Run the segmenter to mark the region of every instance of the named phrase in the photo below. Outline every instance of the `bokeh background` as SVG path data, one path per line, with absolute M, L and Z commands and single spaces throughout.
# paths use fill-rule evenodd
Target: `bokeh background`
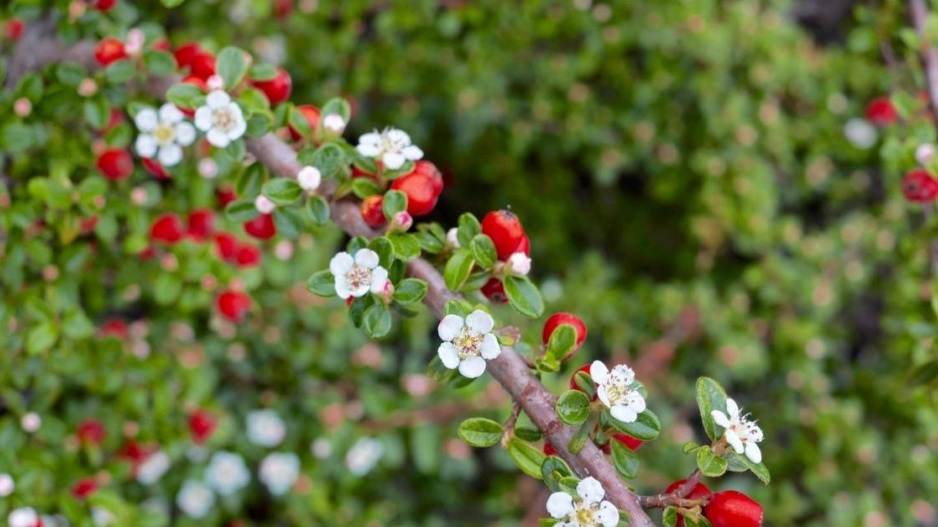
M 116 16 L 164 25 L 174 44 L 194 39 L 211 49 L 234 43 L 288 69 L 294 78 L 293 102 L 319 104 L 333 96 L 348 96 L 355 111 L 346 138 L 391 124 L 407 131 L 446 176 L 446 189 L 431 219 L 451 227 L 460 213 L 510 208 L 522 219 L 532 240 L 533 273 L 552 311 L 574 311 L 588 323 L 590 335 L 578 357 L 544 383 L 560 392 L 575 368 L 595 358 L 629 363 L 649 388 L 649 406 L 662 418 L 662 438 L 641 448 L 640 493 L 657 492 L 695 466 L 679 446 L 702 435 L 692 390 L 697 375 L 714 376 L 757 419 L 767 435 L 762 449 L 774 480 L 764 487 L 750 473 L 724 478 L 714 486 L 745 491 L 764 505 L 769 526 L 933 526 L 938 488 L 938 429 L 933 376 L 917 367 L 934 359 L 935 318 L 928 248 L 936 230 L 929 211 L 904 201 L 899 183 L 916 147 L 936 134 L 915 104 L 923 83 L 903 2 L 554 0 L 228 1 L 189 1 L 170 11 L 153 1 L 123 2 Z M 203 247 L 179 255 L 183 278 L 153 262 L 127 262 L 133 250 L 105 232 L 65 244 L 50 234 L 17 234 L 18 217 L 43 214 L 20 185 L 0 217 L 13 231 L 0 261 L 0 401 L 0 472 L 11 472 L 34 506 L 62 510 L 79 526 L 88 513 L 67 494 L 70 483 L 92 470 L 109 469 L 116 477 L 103 492 L 105 503 L 141 517 L 140 524 L 221 525 L 236 519 L 259 525 L 515 526 L 536 517 L 547 495 L 498 449 L 470 450 L 454 434 L 465 416 L 507 417 L 511 404 L 490 379 L 460 390 L 436 386 L 423 375 L 435 349 L 432 320 L 424 315 L 400 325 L 389 340 L 374 344 L 349 325 L 342 301 L 311 299 L 302 282 L 326 263 L 342 237 L 328 229 L 301 235 L 287 261 L 274 256 L 274 241 L 261 269 L 243 274 L 258 305 L 247 322 L 234 328 L 211 314 L 212 294 L 199 288 Z M 245 416 L 257 408 L 274 408 L 287 422 L 287 439 L 279 449 L 301 456 L 302 479 L 286 497 L 274 498 L 257 485 L 216 506 L 203 522 L 181 518 L 172 503 L 183 480 L 201 475 L 206 465 L 192 454 L 185 416 L 195 407 L 222 415 L 221 428 L 204 449 L 238 451 L 254 469 L 267 451 L 244 439 Z M 134 183 L 154 195 L 143 207 L 118 206 L 102 224 L 120 223 L 132 241 L 162 209 L 211 202 L 212 190 L 226 181 L 179 180 L 159 185 L 139 171 Z M 44 309 L 67 314 L 77 306 L 96 327 L 113 317 L 131 322 L 130 336 L 122 340 L 63 331 L 43 353 L 22 353 L 28 329 L 42 323 Z M 32 122 L 37 143 L 58 156 L 53 168 L 79 175 L 94 163 L 85 136 L 66 129 L 51 103 L 46 123 Z M 157 442 L 172 458 L 172 468 L 155 487 L 131 482 L 116 453 L 131 432 L 140 441 Z M 78 422 L 92 415 L 106 424 L 105 458 L 95 467 L 71 439 Z M 900 102 L 901 122 L 856 136 L 869 101 L 892 93 Z M 362 438 L 375 438 L 376 465 L 350 471 L 348 450 Z M 520 325 L 529 344 L 539 343 L 540 326 L 496 307 L 497 319 Z M 8 157 L 13 178 L 33 176 L 48 159 Z M 25 434 L 19 421 L 29 411 L 44 418 L 39 434 Z M 132 185 L 107 191 L 109 203 L 125 197 Z M 40 278 L 50 263 L 72 272 Z M 212 268 L 222 281 L 233 271 Z

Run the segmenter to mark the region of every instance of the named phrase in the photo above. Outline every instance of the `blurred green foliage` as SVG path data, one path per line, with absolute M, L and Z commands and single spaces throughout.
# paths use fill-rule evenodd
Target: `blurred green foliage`
M 636 364 L 653 352 L 667 359 L 646 372 L 650 407 L 662 418 L 663 438 L 641 449 L 640 493 L 658 492 L 694 467 L 679 445 L 704 436 L 694 413 L 693 385 L 699 374 L 719 379 L 766 431 L 763 451 L 774 482 L 765 488 L 748 474 L 717 483 L 745 491 L 765 505 L 768 526 L 936 525 L 933 496 L 938 492 L 938 426 L 932 377 L 911 372 L 935 357 L 931 240 L 938 230 L 931 209 L 905 203 L 898 185 L 919 143 L 935 140 L 935 130 L 914 103 L 923 82 L 901 2 L 859 8 L 843 22 L 843 41 L 823 48 L 789 18 L 790 2 L 528 0 L 508 6 L 500 1 L 300 1 L 288 17 L 273 16 L 271 1 L 189 1 L 170 11 L 154 1 L 122 2 L 108 18 L 92 12 L 63 32 L 72 38 L 121 34 L 134 24 L 164 25 L 175 45 L 192 38 L 215 50 L 234 43 L 288 69 L 294 78 L 293 102 L 319 104 L 332 96 L 350 96 L 355 113 L 346 138 L 391 124 L 405 130 L 447 175 L 447 188 L 433 218 L 451 227 L 459 214 L 512 206 L 531 236 L 534 267 L 551 311 L 572 310 L 588 323 L 591 336 L 569 369 L 544 381 L 559 393 L 576 366 L 598 357 Z M 0 518 L 14 505 L 63 512 L 77 525 L 88 525 L 87 510 L 67 493 L 74 480 L 103 469 L 114 475 L 99 499 L 144 526 L 165 524 L 159 503 L 170 507 L 183 479 L 200 477 L 205 465 L 193 459 L 184 416 L 193 407 L 207 407 L 225 418 L 207 448 L 238 451 L 255 468 L 266 451 L 244 440 L 244 416 L 256 407 L 275 407 L 289 423 L 284 449 L 301 455 L 306 485 L 278 500 L 256 486 L 219 506 L 205 522 L 177 518 L 179 525 L 214 524 L 241 517 L 263 525 L 517 525 L 538 498 L 517 491 L 520 476 L 500 449 L 468 452 L 454 434 L 461 416 L 508 417 L 507 401 L 493 402 L 491 381 L 422 394 L 419 382 L 436 345 L 429 316 L 410 320 L 377 349 L 349 325 L 341 301 L 312 301 L 302 291 L 302 281 L 326 265 L 340 237 L 329 229 L 301 236 L 289 261 L 277 259 L 271 241 L 261 270 L 236 271 L 210 257 L 211 247 L 187 243 L 173 250 L 177 269 L 139 258 L 149 224 L 161 211 L 214 206 L 214 189 L 234 181 L 222 162 L 220 179 L 204 180 L 188 165 L 168 183 L 157 183 L 139 167 L 131 180 L 106 184 L 95 173 L 92 140 L 126 145 L 131 129 L 102 136 L 83 123 L 74 81 L 60 69 L 45 76 L 38 91 L 0 94 L 0 146 L 5 168 L 0 228 L 8 234 L 0 250 L 0 471 L 14 474 L 18 491 L 0 502 Z M 174 466 L 157 487 L 129 482 L 126 465 L 113 458 L 131 421 L 142 442 L 160 442 Z M 843 132 L 871 98 L 893 92 L 903 118 L 868 150 L 853 145 Z M 248 322 L 235 327 L 212 314 L 213 295 L 199 280 L 209 272 L 221 283 L 242 279 L 256 302 Z M 348 473 L 343 456 L 360 436 L 378 436 L 385 448 L 377 469 L 362 478 Z M 103 461 L 83 453 L 68 437 L 83 418 L 101 418 L 108 431 Z M 400 412 L 449 403 L 468 407 L 440 423 L 396 424 Z M 94 327 L 111 318 L 139 321 L 126 341 L 96 338 Z M 496 307 L 496 319 L 521 325 L 528 344 L 539 344 L 539 327 Z M 29 437 L 19 425 L 23 413 L 41 414 L 41 431 Z M 675 342 L 659 340 L 675 326 L 697 318 L 692 331 Z M 101 216 L 93 235 L 78 235 L 76 223 L 94 212 Z M 17 96 L 33 101 L 33 114 L 21 119 L 10 110 Z M 12 2 L 6 13 L 37 15 L 36 1 Z M 120 106 L 129 95 L 121 86 L 105 86 L 110 103 Z M 315 439 L 328 439 L 334 452 L 318 458 L 310 450 Z M 129 201 L 134 187 L 147 190 L 143 205 Z M 884 48 L 897 58 L 888 68 L 882 61 Z M 94 199 L 104 196 L 108 207 L 97 212 Z

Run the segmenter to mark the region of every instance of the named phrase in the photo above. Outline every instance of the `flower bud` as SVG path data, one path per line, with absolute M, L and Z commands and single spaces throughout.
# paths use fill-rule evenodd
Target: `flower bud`
M 459 243 L 457 233 L 458 235 L 458 229 L 454 227 L 448 230 L 446 236 L 448 244 L 453 248 L 457 249 L 461 248 Z
M 344 131 L 347 123 L 343 117 L 337 114 L 329 114 L 323 118 L 323 124 L 326 129 L 336 134 L 341 135 Z
M 395 214 L 392 221 L 391 225 L 391 229 L 396 231 L 405 232 L 410 229 L 413 224 L 413 217 L 406 211 L 402 211 Z
M 255 202 L 255 206 L 258 212 L 262 214 L 269 214 L 273 212 L 276 207 L 275 203 L 274 203 L 269 199 L 265 196 L 261 195 L 256 198 Z
M 30 100 L 24 97 L 16 100 L 14 104 L 14 112 L 17 116 L 22 117 L 27 117 L 31 113 L 32 109 L 32 104 Z
M 917 147 L 915 153 L 915 157 L 918 163 L 922 165 L 926 165 L 930 163 L 934 157 L 935 151 L 935 146 L 930 143 L 923 143 Z
M 310 191 L 318 189 L 321 183 L 321 172 L 316 167 L 310 166 L 306 166 L 298 172 L 297 178 L 299 185 L 305 190 Z
M 532 259 L 522 252 L 516 252 L 511 255 L 508 260 L 508 267 L 510 272 L 515 275 L 521 276 L 525 276 L 530 272 Z

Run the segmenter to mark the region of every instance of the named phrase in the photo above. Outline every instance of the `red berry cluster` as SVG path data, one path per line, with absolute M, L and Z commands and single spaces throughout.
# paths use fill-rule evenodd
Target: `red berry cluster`
M 703 516 L 710 522 L 713 527 L 761 527 L 763 519 L 763 509 L 761 505 L 744 494 L 736 491 L 722 491 L 714 494 L 704 483 L 697 483 L 691 490 L 685 498 L 691 500 L 701 500 L 703 505 Z M 674 492 L 685 483 L 687 479 L 682 479 L 671 484 L 665 491 L 670 494 Z M 678 527 L 684 527 L 685 523 L 683 517 L 679 516 L 676 525 Z
M 515 253 L 520 252 L 526 255 L 530 254 L 530 241 L 518 217 L 509 210 L 500 210 L 487 213 L 481 223 L 481 232 L 491 238 L 496 250 L 498 260 L 505 262 Z M 508 299 L 502 281 L 493 277 L 481 289 L 482 293 L 491 301 L 495 303 L 506 303 Z
M 415 163 L 412 171 L 392 181 L 389 189 L 399 191 L 406 195 L 408 199 L 407 212 L 414 217 L 425 216 L 433 210 L 444 187 L 442 174 L 434 164 L 428 161 L 420 160 Z M 383 212 L 383 195 L 373 195 L 365 198 L 360 205 L 361 212 L 367 224 L 375 228 L 383 227 L 387 222 Z M 357 168 L 353 168 L 352 178 L 370 178 L 380 185 L 382 183 L 378 175 L 365 172 Z

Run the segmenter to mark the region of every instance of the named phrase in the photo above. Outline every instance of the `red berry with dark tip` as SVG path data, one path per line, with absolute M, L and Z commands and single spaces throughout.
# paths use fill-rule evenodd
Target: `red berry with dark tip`
M 292 88 L 292 80 L 288 72 L 282 68 L 278 67 L 276 76 L 270 80 L 251 81 L 254 86 L 266 95 L 271 105 L 275 105 L 287 100 L 291 94 Z
M 189 213 L 188 218 L 188 233 L 190 237 L 197 241 L 204 241 L 211 237 L 213 231 L 214 215 L 213 211 L 206 209 L 196 209 Z
M 496 249 L 498 260 L 506 261 L 513 253 L 521 251 L 523 243 L 526 239 L 526 234 L 517 216 L 510 211 L 500 210 L 487 213 L 481 224 L 481 231 L 492 239 Z
M 310 129 L 314 131 L 318 126 L 320 118 L 320 110 L 316 107 L 312 105 L 301 105 L 296 108 L 306 119 L 309 124 Z M 288 127 L 291 138 L 295 141 L 302 139 L 303 135 L 291 125 Z
M 578 350 L 581 347 L 587 336 L 587 328 L 584 322 L 578 317 L 570 313 L 560 312 L 552 315 L 548 318 L 544 325 L 542 333 L 543 344 L 548 345 L 551 336 L 558 327 L 565 324 L 573 327 L 576 335 L 575 346 L 574 350 Z
M 185 233 L 185 229 L 181 219 L 175 214 L 170 213 L 159 216 L 153 223 L 150 230 L 150 237 L 151 241 L 169 244 L 175 244 L 182 240 Z
M 374 228 L 380 227 L 386 224 L 386 218 L 383 212 L 383 196 L 379 195 L 367 196 L 360 204 L 360 210 L 365 222 L 370 226 Z
M 761 505 L 744 494 L 736 491 L 722 491 L 713 495 L 702 513 L 709 520 L 713 527 L 761 527 L 763 519 L 763 509 Z
M 934 201 L 938 195 L 938 181 L 934 178 L 924 169 L 917 169 L 909 172 L 904 178 L 902 184 L 902 190 L 904 195 L 907 200 L 913 203 L 929 203 Z
M 877 126 L 885 126 L 893 124 L 898 118 L 898 114 L 894 105 L 888 97 L 880 97 L 871 101 L 867 106 L 865 113 L 866 119 Z
M 491 278 L 480 290 L 491 302 L 498 304 L 503 304 L 508 302 L 508 298 L 505 292 L 503 283 L 499 280 L 495 278 Z
M 123 149 L 117 148 L 112 148 L 106 150 L 99 155 L 96 162 L 98 170 L 109 180 L 116 181 L 125 179 L 133 173 L 134 167 L 134 162 L 129 152 Z
M 202 51 L 201 46 L 197 43 L 193 42 L 189 42 L 178 47 L 173 53 L 177 63 L 180 68 L 185 68 L 190 67 L 195 59 Z
M 100 445 L 104 440 L 106 432 L 104 427 L 100 421 L 93 419 L 86 419 L 79 424 L 76 431 L 76 434 L 82 444 L 92 446 Z
M 232 291 L 225 291 L 219 295 L 216 302 L 216 306 L 223 317 L 235 322 L 241 321 L 247 315 L 252 305 L 251 298 L 246 294 L 242 292 Z
M 193 59 L 190 65 L 191 71 L 193 75 L 204 80 L 206 80 L 216 73 L 216 57 L 210 52 L 200 51 Z
M 71 490 L 72 495 L 79 500 L 83 500 L 87 498 L 97 491 L 98 487 L 96 479 L 92 477 L 87 477 L 81 479 L 74 484 Z
M 258 247 L 251 245 L 242 245 L 237 249 L 236 261 L 237 265 L 242 268 L 251 268 L 260 265 L 262 254 Z
M 272 214 L 261 214 L 256 218 L 248 222 L 244 223 L 243 227 L 245 232 L 256 239 L 267 240 L 273 238 L 277 233 Z
M 94 53 L 95 58 L 102 66 L 107 66 L 114 62 L 128 57 L 125 48 L 125 44 L 119 39 L 112 37 L 107 37 L 99 42 L 96 47 Z
M 412 172 L 393 181 L 391 189 L 403 192 L 408 197 L 407 210 L 413 217 L 423 216 L 430 213 L 436 205 L 439 195 L 435 190 L 436 186 L 432 177 L 421 173 Z
M 197 444 L 204 444 L 213 434 L 217 427 L 217 419 L 209 411 L 200 409 L 189 414 L 188 421 L 188 426 L 194 442 Z

